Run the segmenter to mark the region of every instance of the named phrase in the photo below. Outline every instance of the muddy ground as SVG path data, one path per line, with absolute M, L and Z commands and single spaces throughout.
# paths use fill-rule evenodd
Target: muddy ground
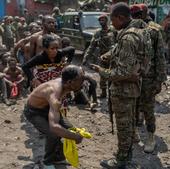
M 39 137 L 39 133 L 33 128 L 31 124 L 27 122 L 23 116 L 22 112 L 26 99 L 21 99 L 17 101 L 17 104 L 9 107 L 0 102 L 0 169 L 38 169 L 39 164 L 42 159 L 43 153 L 43 149 L 44 139 Z M 116 127 L 115 130 L 115 135 L 111 135 L 111 125 L 109 121 L 109 115 L 107 111 L 107 104 L 106 100 L 100 100 L 101 109 L 99 108 L 96 113 L 92 113 L 87 110 L 85 110 L 83 106 L 70 106 L 70 112 L 68 116 L 70 120 L 75 126 L 79 127 L 83 127 L 87 129 L 93 136 L 93 138 L 89 140 L 88 139 L 84 139 L 81 145 L 78 146 L 79 148 L 80 169 L 101 169 L 100 165 L 100 161 L 103 159 L 111 158 L 114 152 L 116 152 L 117 146 Z M 143 166 L 144 169 L 170 169 L 170 78 L 168 81 L 168 89 L 163 88 L 163 90 L 157 97 L 157 101 L 155 111 L 156 118 L 157 122 L 157 126 L 156 137 L 157 145 L 156 149 L 153 154 L 145 154 L 143 151 L 143 145 L 146 135 L 145 129 L 143 126 L 140 131 L 142 141 L 138 144 L 134 145 L 134 151 L 133 160 L 136 161 Z M 66 167 L 61 166 L 56 169 L 66 169 Z M 96 77 L 99 77 L 95 74 L 92 74 Z M 72 169 L 72 167 L 68 167 L 68 169 Z

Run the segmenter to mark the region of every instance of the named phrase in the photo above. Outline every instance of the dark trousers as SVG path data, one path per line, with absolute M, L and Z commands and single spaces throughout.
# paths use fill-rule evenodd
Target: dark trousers
M 42 109 L 35 108 L 30 106 L 26 105 L 24 111 L 24 113 L 28 121 L 32 123 L 37 130 L 38 130 L 46 136 L 45 147 L 44 164 L 48 165 L 53 164 L 58 161 L 66 160 L 65 159 L 65 157 L 63 153 L 63 145 L 61 141 L 61 137 L 56 136 L 54 133 L 52 133 L 49 127 L 49 123 L 48 118 L 49 107 Z M 67 129 L 73 127 L 67 120 L 66 118 L 61 115 L 60 117 L 59 124 L 63 127 Z

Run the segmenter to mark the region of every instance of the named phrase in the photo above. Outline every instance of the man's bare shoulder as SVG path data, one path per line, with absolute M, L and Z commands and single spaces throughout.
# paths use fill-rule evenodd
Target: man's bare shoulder
M 31 39 L 36 39 L 41 35 L 44 33 L 42 31 L 38 31 L 40 32 L 37 32 L 31 35 Z
M 4 73 L 8 73 L 9 69 L 9 67 L 4 68 L 4 72 L 3 70 Z
M 54 33 L 50 34 L 53 35 L 55 38 L 60 39 L 62 38 L 58 35 Z
M 43 91 L 46 95 L 49 94 L 53 93 L 54 91 L 54 86 L 52 82 L 51 81 L 47 81 L 49 82 L 46 82 L 38 86 L 35 90 Z
M 19 66 L 17 66 L 16 69 L 21 72 L 22 72 L 22 68 Z

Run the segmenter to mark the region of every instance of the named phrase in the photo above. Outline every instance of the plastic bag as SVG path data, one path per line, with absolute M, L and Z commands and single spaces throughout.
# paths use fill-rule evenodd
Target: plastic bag
M 64 138 L 63 151 L 65 156 L 68 161 L 72 166 L 77 168 L 79 164 L 78 151 L 77 146 L 75 140 L 72 140 Z M 69 129 L 73 132 L 77 132 L 78 133 L 85 138 L 92 138 L 92 135 L 84 130 L 86 129 L 84 128 L 73 128 Z

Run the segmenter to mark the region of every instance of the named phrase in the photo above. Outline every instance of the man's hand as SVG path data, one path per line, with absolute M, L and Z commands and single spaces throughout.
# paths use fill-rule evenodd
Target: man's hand
M 102 69 L 103 68 L 98 65 L 92 64 L 90 64 L 90 68 L 97 72 L 101 71 Z
M 15 84 L 14 83 L 9 81 L 9 83 L 8 83 L 10 87 L 13 87 Z
M 78 144 L 82 142 L 83 138 L 80 134 L 76 134 L 76 139 L 75 137 L 76 144 Z
M 106 55 L 103 55 L 99 58 L 103 61 L 106 62 L 110 61 L 109 60 Z

